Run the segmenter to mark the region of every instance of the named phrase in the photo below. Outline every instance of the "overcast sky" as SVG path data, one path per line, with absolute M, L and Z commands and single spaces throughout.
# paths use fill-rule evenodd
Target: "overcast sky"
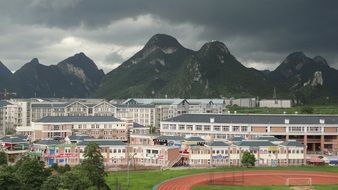
M 338 68 L 338 1 L 334 0 L 321 1 L 303 0 L 218 0 L 123 0 L 119 1 L 107 0 L 0 0 L 0 59 L 10 70 L 15 71 L 36 56 L 41 63 L 47 65 L 54 64 L 78 52 L 83 52 L 95 61 L 98 66 L 108 72 L 120 64 L 142 48 L 149 38 L 156 33 L 165 33 L 173 36 L 187 48 L 198 50 L 206 41 L 217 40 L 224 42 L 232 53 L 246 66 L 273 70 L 290 52 L 301 51 L 311 57 L 322 55 L 332 67 Z

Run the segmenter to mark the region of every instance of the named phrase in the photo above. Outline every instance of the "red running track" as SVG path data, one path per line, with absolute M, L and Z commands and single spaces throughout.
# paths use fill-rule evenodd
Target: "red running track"
M 287 178 L 311 178 L 313 184 L 338 184 L 338 173 L 319 172 L 297 171 L 245 171 L 239 172 L 206 173 L 188 176 L 181 177 L 166 181 L 162 183 L 158 186 L 156 190 L 190 190 L 194 186 L 207 185 L 211 183 L 219 185 L 233 185 L 256 186 L 263 186 L 282 185 L 286 185 Z

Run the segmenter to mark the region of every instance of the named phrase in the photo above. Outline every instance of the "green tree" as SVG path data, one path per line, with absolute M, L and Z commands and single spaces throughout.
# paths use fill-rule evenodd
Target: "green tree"
M 314 112 L 314 108 L 309 106 L 305 106 L 301 108 L 301 113 L 304 114 L 313 114 Z
M 83 170 L 75 169 L 64 173 L 61 177 L 61 188 L 65 189 L 74 190 L 81 190 L 86 189 L 92 186 L 93 186 L 93 184 L 91 180 L 89 178 L 86 172 L 83 172 Z
M 246 151 L 242 154 L 241 162 L 244 166 L 248 167 L 250 166 L 254 166 L 256 161 L 255 155 L 253 153 Z
M 18 161 L 15 166 L 16 170 L 15 174 L 18 179 L 19 179 L 21 184 L 27 189 L 31 190 L 32 189 L 40 189 L 41 186 L 51 173 L 50 170 L 45 168 L 45 166 L 44 162 L 34 159 L 32 159 L 28 157 L 24 157 Z
M 6 129 L 5 132 L 6 135 L 15 135 L 16 133 L 17 132 L 13 129 Z
M 7 165 L 7 154 L 5 152 L 1 151 L 0 152 L 0 166 L 3 165 Z
M 61 186 L 61 177 L 59 176 L 49 176 L 46 181 L 44 181 L 41 187 L 41 190 L 58 190 Z
M 3 190 L 19 190 L 21 189 L 21 185 L 18 178 L 15 175 L 15 170 L 12 166 L 8 166 L 2 165 L 4 166 L 0 166 L 0 189 Z
M 57 172 L 57 173 L 61 175 L 62 174 L 66 172 L 71 170 L 70 166 L 67 164 L 63 165 L 65 166 L 60 166 L 56 163 L 53 163 L 50 168 Z
M 104 178 L 106 174 L 104 170 L 103 157 L 101 153 L 100 152 L 99 146 L 95 143 L 91 142 L 86 147 L 84 152 L 84 156 L 85 158 L 81 164 L 81 168 L 86 172 L 89 178 L 96 187 L 98 189 L 105 189 L 106 185 L 105 184 L 105 180 Z

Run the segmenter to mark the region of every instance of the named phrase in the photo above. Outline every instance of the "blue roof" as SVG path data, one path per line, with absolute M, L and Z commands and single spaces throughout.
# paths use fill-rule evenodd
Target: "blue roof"
M 12 104 L 8 102 L 3 100 L 0 100 L 0 107 L 4 107 L 5 106 L 10 105 Z
M 240 142 L 236 145 L 241 146 L 257 147 L 266 146 L 276 146 L 276 145 L 267 140 L 244 140 Z
M 27 139 L 23 138 L 23 136 L 5 136 L 1 138 L 0 137 L 0 142 L 16 143 L 27 143 Z
M 191 137 L 186 139 L 188 141 L 204 142 L 205 140 L 200 137 Z
M 231 138 L 230 137 L 229 141 L 235 141 L 233 142 L 245 140 L 243 137 L 239 136 L 235 136 Z
M 166 120 L 168 122 L 183 122 L 188 123 L 186 122 L 195 123 L 210 123 L 210 119 L 213 118 L 215 123 L 227 123 L 250 124 L 285 124 L 285 121 L 288 120 L 290 124 L 321 124 L 319 120 L 324 120 L 326 124 L 338 124 L 338 115 L 300 115 L 302 114 L 296 115 L 285 115 L 283 114 L 279 115 L 275 114 L 275 115 L 269 114 L 271 115 L 255 114 L 230 114 L 226 115 L 218 114 L 184 114 L 179 116 L 171 118 Z
M 280 145 L 286 146 L 297 147 L 303 147 L 305 146 L 301 143 L 295 140 L 289 140 L 284 142 Z
M 47 116 L 37 121 L 38 122 L 53 123 L 74 122 L 120 122 L 121 120 L 111 116 Z
M 110 140 L 94 139 L 96 140 L 84 141 L 80 142 L 79 141 L 78 146 L 85 146 L 92 142 L 96 143 L 99 146 L 123 146 L 127 144 L 120 140 Z
M 260 136 L 256 138 L 258 139 L 256 140 L 261 140 L 276 141 L 281 141 L 283 140 L 279 139 L 274 136 Z
M 160 136 L 154 139 L 163 140 L 177 140 L 182 141 L 186 139 L 180 136 Z
M 70 141 L 76 141 L 74 140 L 83 141 L 85 139 L 93 139 L 93 137 L 86 135 L 72 135 L 68 137 Z
M 142 124 L 136 123 L 134 121 L 133 126 L 133 128 L 145 128 L 145 126 L 141 125 Z
M 33 144 L 49 145 L 54 145 L 61 144 L 60 141 L 51 139 L 45 139 L 41 140 Z
M 230 146 L 222 141 L 214 141 L 212 142 L 207 144 L 208 146 L 215 147 Z

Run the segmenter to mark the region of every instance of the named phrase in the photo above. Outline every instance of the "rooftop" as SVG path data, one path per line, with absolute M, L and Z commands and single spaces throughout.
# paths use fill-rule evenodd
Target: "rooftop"
M 182 141 L 186 139 L 180 136 L 160 136 L 154 139 L 163 140 L 178 140 Z
M 90 139 L 92 140 L 87 139 L 83 141 L 79 143 L 78 142 L 78 146 L 85 146 L 90 143 L 93 142 L 97 144 L 99 146 L 124 146 L 127 144 L 122 141 L 118 140 L 113 140 L 97 139 Z
M 166 120 L 166 122 L 177 122 L 200 123 L 210 123 L 210 118 L 214 118 L 214 123 L 228 123 L 251 124 L 285 124 L 285 121 L 288 120 L 290 124 L 321 124 L 321 121 L 323 121 L 327 124 L 338 124 L 338 116 L 330 115 L 266 115 L 252 114 L 248 115 L 240 114 L 225 115 L 217 114 L 186 114 L 175 117 Z
M 294 147 L 304 147 L 304 145 L 299 142 L 295 140 L 289 140 L 284 142 L 280 145 L 287 146 L 288 146 L 291 147 L 289 146 Z
M 37 121 L 37 122 L 46 123 L 58 123 L 75 122 L 121 122 L 121 120 L 111 116 L 47 116 Z
M 145 126 L 135 122 L 133 124 L 133 128 L 147 128 Z
M 266 146 L 276 146 L 276 145 L 267 140 L 244 140 L 240 142 L 236 145 L 241 146 L 257 147 Z
M 229 141 L 235 141 L 233 142 L 240 141 L 244 140 L 244 138 L 240 136 L 235 136 L 231 138 L 230 137 Z
M 277 138 L 273 136 L 260 136 L 255 139 L 259 140 L 263 140 L 274 141 L 282 141 L 282 140 Z
M 214 141 L 209 143 L 208 142 L 207 146 L 213 147 L 217 147 L 230 146 L 222 141 Z
M 0 138 L 0 142 L 15 143 L 27 143 L 27 137 L 21 136 L 5 136 Z
M 0 107 L 4 107 L 5 106 L 10 105 L 12 104 L 8 102 L 3 100 L 0 100 Z
M 190 137 L 185 139 L 187 140 L 185 141 L 193 141 L 200 142 L 204 142 L 205 140 L 200 137 Z
M 76 141 L 74 140 L 83 141 L 85 139 L 93 139 L 93 137 L 86 135 L 72 135 L 68 137 L 70 141 Z
M 48 145 L 54 145 L 61 144 L 60 141 L 51 139 L 45 139 L 41 140 L 33 144 Z

